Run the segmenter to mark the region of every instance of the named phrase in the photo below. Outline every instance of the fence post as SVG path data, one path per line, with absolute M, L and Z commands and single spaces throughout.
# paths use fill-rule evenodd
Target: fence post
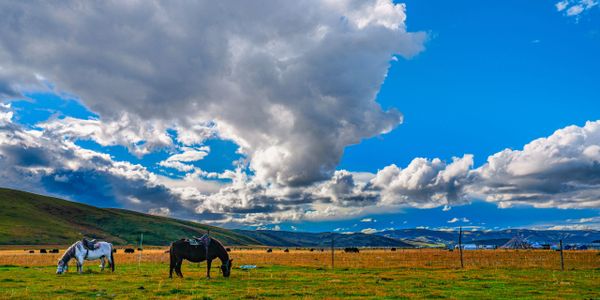
M 564 264 L 563 247 L 563 240 L 561 239 L 559 243 L 560 247 L 560 253 L 561 267 L 561 271 L 564 271 Z
M 334 250 L 335 252 L 334 247 L 334 235 L 332 232 L 331 243 L 331 256 L 332 270 L 334 270 Z
M 138 261 L 138 270 L 140 267 L 142 254 L 143 248 L 143 233 L 141 233 L 140 238 L 139 250 Z
M 463 226 L 459 227 L 459 237 L 458 241 L 459 247 L 460 258 L 461 268 L 464 268 L 463 254 L 462 239 L 462 227 Z

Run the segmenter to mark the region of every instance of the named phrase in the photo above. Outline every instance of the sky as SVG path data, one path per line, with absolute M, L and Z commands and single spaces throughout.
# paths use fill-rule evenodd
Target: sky
M 266 2 L 259 6 L 235 1 L 215 3 L 192 2 L 187 4 L 118 2 L 0 3 L 0 186 L 46 194 L 103 207 L 118 207 L 232 228 L 311 231 L 366 232 L 406 228 L 494 230 L 508 228 L 562 229 L 600 229 L 600 39 L 600 5 L 594 0 L 506 2 L 372 1 Z

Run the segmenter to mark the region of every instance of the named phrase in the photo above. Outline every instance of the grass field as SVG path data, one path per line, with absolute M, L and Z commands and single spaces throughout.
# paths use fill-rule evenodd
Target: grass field
M 475 299 L 498 298 L 559 298 L 600 299 L 600 256 L 598 251 L 565 252 L 566 272 L 561 272 L 557 252 L 550 251 L 465 251 L 466 269 L 458 269 L 458 253 L 439 250 L 367 250 L 357 254 L 335 253 L 336 270 L 331 270 L 331 253 L 294 250 L 287 254 L 276 248 L 272 254 L 261 250 L 235 250 L 231 253 L 235 267 L 245 263 L 258 265 L 257 269 L 245 271 L 236 268 L 228 280 L 220 276 L 218 268 L 213 268 L 212 280 L 205 280 L 205 264 L 185 264 L 183 268 L 185 279 L 168 279 L 168 256 L 163 249 L 145 250 L 142 255 L 116 253 L 117 272 L 99 272 L 98 262 L 87 262 L 84 275 L 69 273 L 59 276 L 55 275 L 55 264 L 59 254 L 30 254 L 22 250 L 0 250 L 0 299 L 62 298 L 66 299 L 91 297 L 100 298 L 143 298 L 220 299 L 226 298 L 257 299 L 279 297 L 305 299 L 320 298 L 335 299 L 358 298 L 390 299 L 407 298 L 470 298 Z

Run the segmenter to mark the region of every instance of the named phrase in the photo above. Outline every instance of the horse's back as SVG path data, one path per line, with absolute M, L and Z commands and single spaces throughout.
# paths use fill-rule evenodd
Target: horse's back
M 202 246 L 191 246 L 187 240 L 181 239 L 171 243 L 170 251 L 170 255 L 173 255 L 179 258 L 185 259 L 194 262 L 200 262 L 206 260 L 206 249 Z

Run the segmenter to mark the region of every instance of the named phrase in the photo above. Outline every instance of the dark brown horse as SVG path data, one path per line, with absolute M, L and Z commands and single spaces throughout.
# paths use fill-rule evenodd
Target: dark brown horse
M 191 245 L 189 241 L 184 239 L 176 241 L 172 243 L 169 251 L 170 255 L 170 267 L 169 278 L 172 278 L 173 271 L 174 269 L 178 277 L 183 277 L 181 269 L 183 259 L 186 259 L 192 262 L 198 262 L 207 261 L 207 278 L 210 278 L 210 271 L 212 260 L 218 258 L 220 259 L 222 264 L 220 268 L 224 277 L 229 277 L 233 260 L 229 258 L 229 255 L 224 246 L 217 240 L 211 237 L 208 244 L 208 248 L 201 244 L 199 245 Z

